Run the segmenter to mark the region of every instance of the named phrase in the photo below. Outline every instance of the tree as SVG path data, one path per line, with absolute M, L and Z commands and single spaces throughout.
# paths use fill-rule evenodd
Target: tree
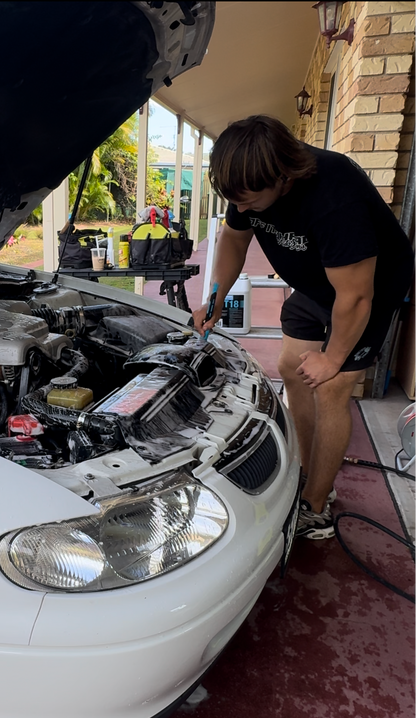
M 93 152 L 91 170 L 79 206 L 78 219 L 93 219 L 98 218 L 100 214 L 109 213 L 114 217 L 117 213 L 117 203 L 120 208 L 120 214 L 125 216 L 129 214 L 128 209 L 135 201 L 135 177 L 137 162 L 137 142 L 135 137 L 137 130 L 137 118 L 134 114 Z M 76 195 L 84 164 L 69 175 L 69 201 L 71 208 L 75 201 Z
M 91 170 L 80 200 L 77 216 L 77 220 L 97 219 L 100 213 L 104 213 L 115 210 L 115 202 L 113 196 L 108 187 L 112 176 L 108 172 L 103 172 L 104 167 L 99 171 L 95 168 L 93 161 Z M 83 164 L 74 172 L 70 173 L 69 178 L 69 206 L 72 208 L 74 204 L 83 169 Z
M 83 194 L 78 215 L 80 219 L 94 219 L 100 212 L 109 211 L 113 217 L 121 216 L 125 219 L 130 219 L 136 213 L 137 172 L 138 124 L 138 116 L 136 112 L 132 117 L 120 126 L 93 154 L 92 169 Z M 155 204 L 162 207 L 173 207 L 173 194 L 166 194 L 166 182 L 158 170 L 150 166 L 158 158 L 150 144 L 151 138 L 148 145 L 147 187 L 146 204 Z M 70 194 L 70 203 L 75 202 L 76 190 L 78 183 L 74 181 Z M 82 172 L 82 166 L 74 174 L 74 180 L 81 177 Z
M 155 168 L 149 165 L 157 160 L 157 154 L 151 144 L 149 139 L 147 157 L 148 161 L 147 168 L 146 195 L 146 202 L 148 205 L 153 204 L 162 208 L 166 207 L 173 208 L 173 192 L 168 194 L 166 190 L 166 180 L 164 180 L 161 172 Z
M 113 214 L 129 218 L 135 214 L 137 177 L 138 118 L 136 113 L 122 125 L 100 147 L 100 160 L 103 167 L 105 167 L 110 177 L 109 188 L 114 200 L 115 207 L 109 209 Z

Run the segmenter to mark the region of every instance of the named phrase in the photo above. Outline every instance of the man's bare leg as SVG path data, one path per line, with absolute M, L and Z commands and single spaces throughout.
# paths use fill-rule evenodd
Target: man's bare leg
M 316 409 L 313 390 L 303 382 L 302 377 L 295 373 L 301 362 L 300 354 L 309 351 L 319 351 L 323 342 L 302 341 L 284 335 L 282 351 L 279 357 L 278 368 L 283 380 L 288 399 L 289 409 L 294 422 L 300 450 L 302 468 L 305 474 L 308 474 L 316 421 L 315 416 Z
M 350 440 L 352 422 L 349 402 L 353 388 L 364 372 L 343 372 L 313 390 L 303 382 L 302 375 L 297 375 L 296 370 L 301 362 L 299 355 L 306 351 L 318 351 L 323 343 L 298 340 L 284 335 L 283 346 L 278 365 L 286 389 L 290 411 L 294 421 L 300 449 L 302 466 L 307 479 L 302 495 L 310 504 L 313 510 L 318 513 L 322 512 L 336 476 L 341 465 Z
M 321 513 L 325 507 L 328 495 L 331 490 L 335 478 L 341 466 L 350 440 L 352 424 L 350 405 L 350 398 L 355 385 L 362 375 L 362 371 L 356 372 L 342 372 L 329 381 L 323 383 L 314 390 L 315 410 L 315 425 L 307 481 L 301 496 L 308 501 L 315 512 Z

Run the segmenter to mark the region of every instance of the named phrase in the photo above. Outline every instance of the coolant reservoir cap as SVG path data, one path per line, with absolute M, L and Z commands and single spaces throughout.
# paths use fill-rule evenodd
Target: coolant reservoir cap
M 167 335 L 167 339 L 169 343 L 178 344 L 184 344 L 189 337 L 190 336 L 192 336 L 192 330 L 189 335 L 186 331 L 172 331 L 174 332 L 169 332 Z
M 58 377 L 51 379 L 51 383 L 54 388 L 63 390 L 68 389 L 76 389 L 78 385 L 78 380 L 74 377 L 62 376 L 64 377 Z

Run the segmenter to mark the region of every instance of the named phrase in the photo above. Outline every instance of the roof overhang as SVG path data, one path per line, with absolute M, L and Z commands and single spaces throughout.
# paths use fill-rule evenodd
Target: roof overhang
M 311 2 L 216 2 L 216 19 L 207 54 L 201 65 L 176 78 L 170 88 L 163 87 L 155 94 L 154 98 L 204 131 L 208 136 L 215 139 L 230 122 L 255 114 L 269 114 L 277 117 L 290 128 L 296 118 L 296 106 L 295 95 L 302 89 L 314 47 L 319 36 L 318 18 Z

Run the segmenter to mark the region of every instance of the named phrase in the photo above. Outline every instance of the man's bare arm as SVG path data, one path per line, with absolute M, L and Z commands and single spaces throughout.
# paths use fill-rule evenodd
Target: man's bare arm
M 374 288 L 374 277 L 376 262 L 376 256 L 351 265 L 326 269 L 326 274 L 336 293 L 335 301 L 333 306 L 331 319 L 332 327 L 331 336 L 326 349 L 327 356 L 334 364 L 338 364 L 340 368 L 346 358 L 362 335 L 370 317 Z
M 297 371 L 304 376 L 304 381 L 312 388 L 316 388 L 319 384 L 332 378 L 338 373 L 343 363 L 362 335 L 367 325 L 371 312 L 374 287 L 374 275 L 376 263 L 376 256 L 351 265 L 325 269 L 328 278 L 335 290 L 336 296 L 332 311 L 331 322 L 332 326 L 331 335 L 325 353 L 307 352 L 300 357 L 301 363 Z
M 244 265 L 247 252 L 253 233 L 251 229 L 242 231 L 235 230 L 225 224 L 222 229 L 219 237 L 217 241 L 213 274 L 211 280 L 211 284 L 218 283 L 217 297 L 213 316 L 211 320 L 204 324 L 206 313 L 207 305 L 205 304 L 193 313 L 194 323 L 196 329 L 202 336 L 206 330 L 212 329 L 215 324 L 220 318 L 225 297 L 237 279 Z

